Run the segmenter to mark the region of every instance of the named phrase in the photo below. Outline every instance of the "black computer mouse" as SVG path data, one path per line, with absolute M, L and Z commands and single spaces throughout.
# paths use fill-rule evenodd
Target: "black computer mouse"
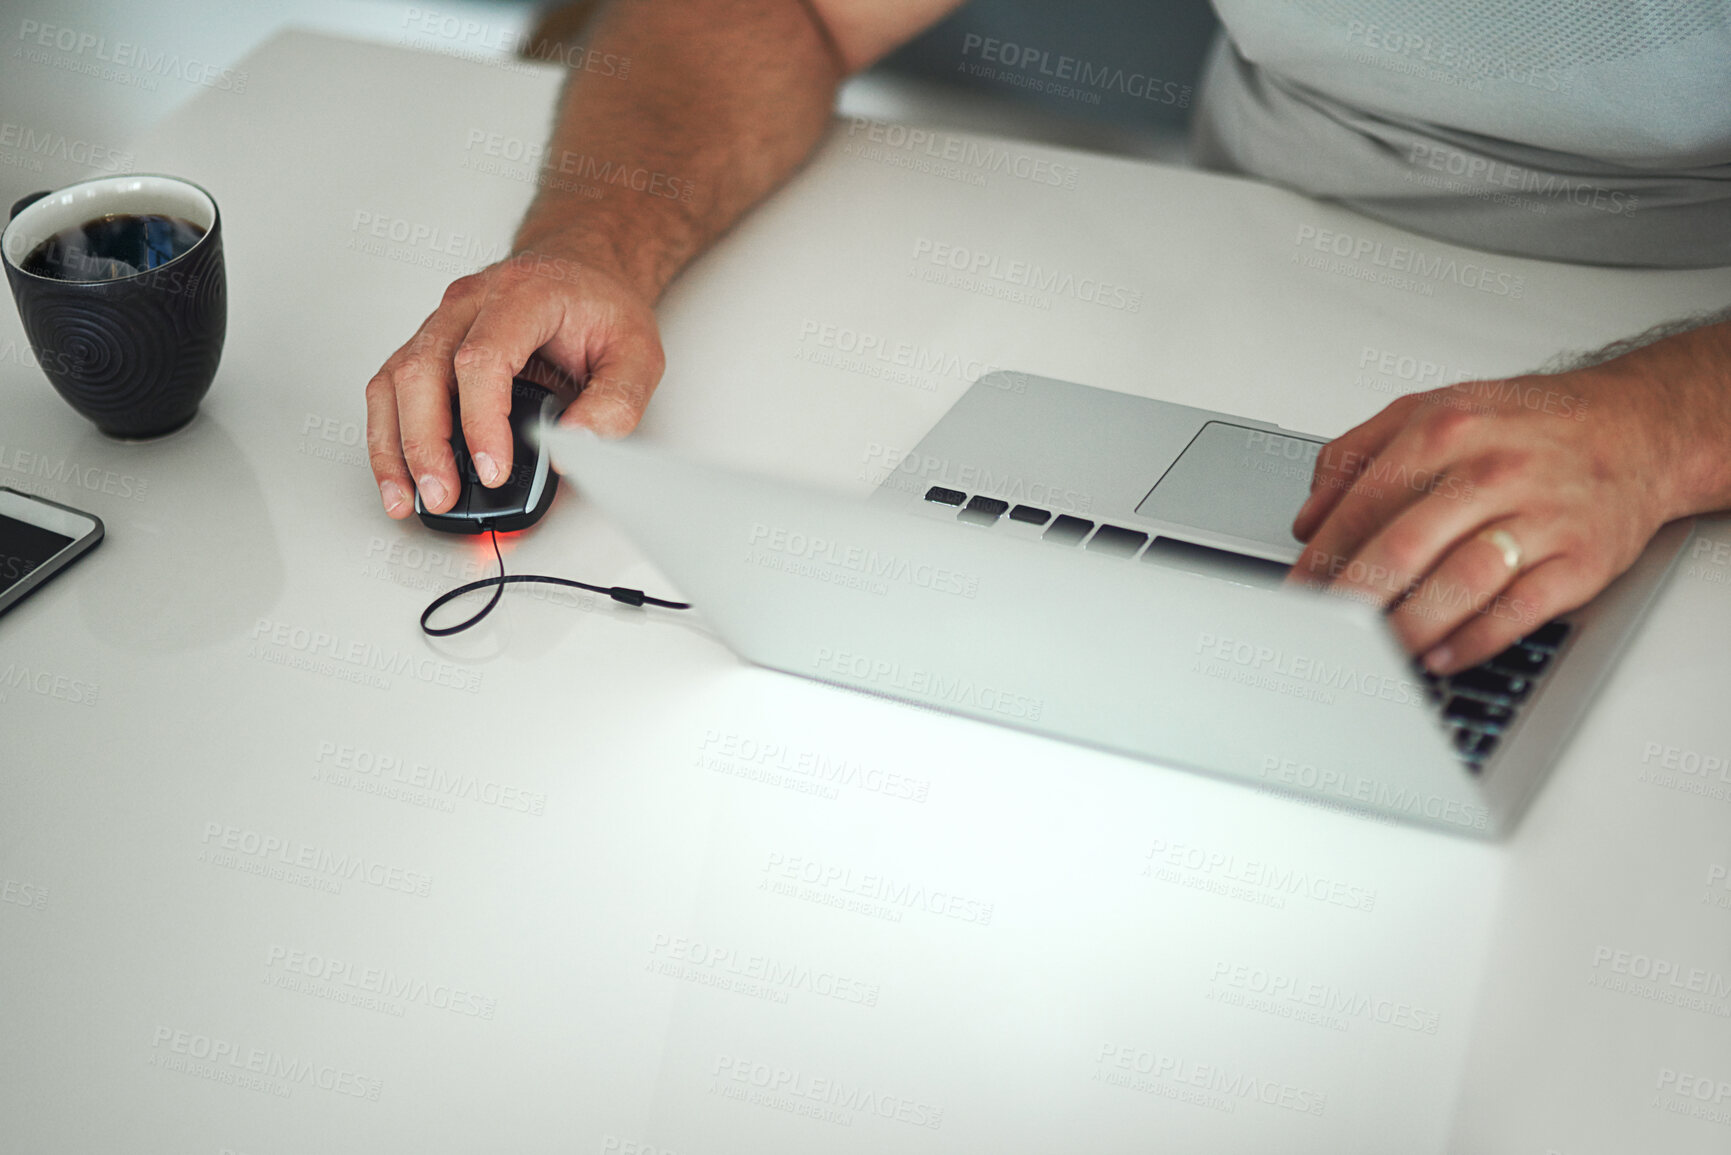
M 431 529 L 453 533 L 476 534 L 489 530 L 505 532 L 524 529 L 538 521 L 551 504 L 558 480 L 548 453 L 531 443 L 526 431 L 542 419 L 553 420 L 564 407 L 561 399 L 545 387 L 520 377 L 513 380 L 511 409 L 509 419 L 513 440 L 512 466 L 507 480 L 491 490 L 482 483 L 471 460 L 457 413 L 453 412 L 453 433 L 451 441 L 459 480 L 459 493 L 452 507 L 444 513 L 427 512 L 417 491 L 414 508 L 421 521 Z

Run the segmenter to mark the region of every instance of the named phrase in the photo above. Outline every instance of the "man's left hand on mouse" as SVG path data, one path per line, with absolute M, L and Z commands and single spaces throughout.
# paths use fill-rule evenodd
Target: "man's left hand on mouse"
M 1653 534 L 1668 520 L 1731 506 L 1731 321 L 1719 321 L 1656 341 L 1602 364 L 1568 372 L 1462 383 L 1403 397 L 1325 447 L 1318 455 L 1310 498 L 1294 522 L 1293 534 L 1308 543 L 1288 578 L 1395 608 L 1389 622 L 1400 641 L 1435 673 L 1453 673 L 1491 657 L 1543 622 L 1584 604 L 1635 561 Z

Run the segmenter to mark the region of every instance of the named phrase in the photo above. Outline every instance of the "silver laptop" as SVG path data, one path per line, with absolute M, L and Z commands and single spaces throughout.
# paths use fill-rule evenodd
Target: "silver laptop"
M 997 372 L 977 380 L 911 453 L 882 462 L 885 476 L 867 501 L 687 461 L 636 442 L 604 443 L 582 432 L 546 430 L 559 469 L 624 528 L 741 657 L 781 671 L 1350 808 L 1485 837 L 1508 831 L 1556 758 L 1680 552 L 1692 522 L 1667 524 L 1633 567 L 1590 604 L 1542 626 L 1492 662 L 1444 681 L 1427 678 L 1400 649 L 1375 607 L 1280 583 L 1303 548 L 1288 529 L 1307 493 L 1316 452 L 1328 440 L 1249 419 L 1020 373 Z

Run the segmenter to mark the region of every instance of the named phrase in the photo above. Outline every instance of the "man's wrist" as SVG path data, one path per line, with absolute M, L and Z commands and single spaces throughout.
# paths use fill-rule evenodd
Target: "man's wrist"
M 613 277 L 639 293 L 648 303 L 654 303 L 688 258 L 682 255 L 687 246 L 662 234 L 673 231 L 668 222 L 627 219 L 603 207 L 542 209 L 533 205 L 513 240 L 513 254 L 534 254 L 576 262 Z
M 1715 321 L 1668 336 L 1622 357 L 1632 379 L 1622 383 L 1640 389 L 1658 403 L 1652 417 L 1663 427 L 1658 438 L 1662 456 L 1656 485 L 1666 493 L 1665 515 L 1670 519 L 1731 508 L 1731 322 Z

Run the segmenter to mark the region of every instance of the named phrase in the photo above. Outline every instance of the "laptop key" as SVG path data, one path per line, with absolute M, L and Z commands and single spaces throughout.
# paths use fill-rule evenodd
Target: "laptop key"
M 1517 703 L 1529 695 L 1534 682 L 1529 678 L 1496 670 L 1486 666 L 1478 666 L 1455 675 L 1448 680 L 1450 688 L 1488 697 L 1507 703 Z
M 1148 534 L 1109 524 L 1102 524 L 1087 543 L 1086 549 L 1126 558 L 1134 556 L 1147 540 Z
M 965 493 L 939 486 L 933 486 L 925 493 L 925 500 L 938 503 L 955 506 L 961 506 L 968 497 Z
M 1043 539 L 1060 545 L 1073 546 L 1081 542 L 1093 528 L 1094 523 L 1089 520 L 1061 514 L 1057 516 L 1043 535 Z
M 1529 676 L 1537 675 L 1545 669 L 1552 657 L 1551 652 L 1540 649 L 1532 649 L 1516 644 L 1489 660 L 1488 665 L 1493 669 L 1510 674 Z
M 1440 704 L 1446 696 L 1447 688 L 1437 676 L 1421 669 L 1418 675 L 1427 697 L 1433 704 Z
M 1459 695 L 1450 698 L 1444 710 L 1445 717 L 1453 720 L 1469 722 L 1483 726 L 1501 726 L 1512 720 L 1514 711 L 1508 706 Z
M 1560 620 L 1553 620 L 1522 639 L 1520 644 L 1553 652 L 1557 651 L 1571 629 L 1571 623 Z
M 1052 516 L 1049 511 L 1021 503 L 1010 510 L 1009 516 L 1011 520 L 1038 526 L 1046 523 Z
M 1492 754 L 1500 739 L 1495 732 L 1477 730 L 1464 727 L 1456 731 L 1454 741 L 1456 749 L 1473 764 L 1473 768 L 1477 769 L 1477 763 Z
M 1008 507 L 1008 502 L 982 495 L 973 496 L 967 506 L 958 512 L 957 519 L 963 522 L 984 527 L 994 526 Z

